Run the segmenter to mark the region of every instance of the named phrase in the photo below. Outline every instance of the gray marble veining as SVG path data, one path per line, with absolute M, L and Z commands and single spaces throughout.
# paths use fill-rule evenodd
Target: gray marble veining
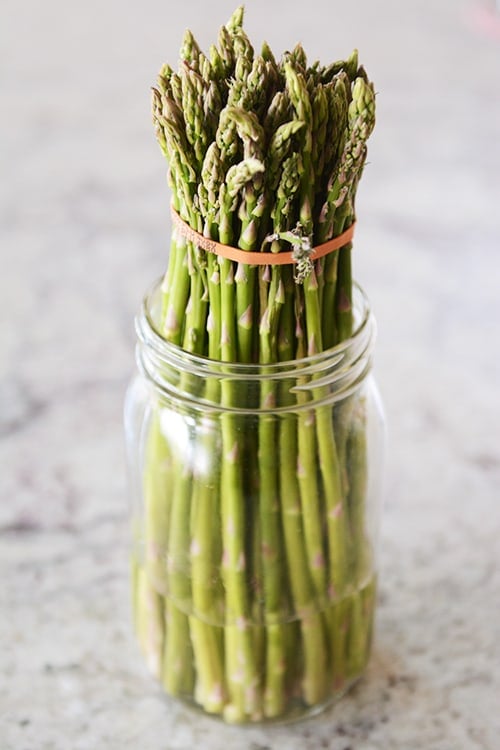
M 497 343 L 500 318 L 500 41 L 477 22 L 479 2 L 329 3 L 312 1 L 303 7 L 253 0 L 247 4 L 247 26 L 251 36 L 281 50 L 301 39 L 312 57 L 341 57 L 357 45 L 378 89 L 378 122 L 359 196 L 355 263 L 359 279 L 371 297 L 380 328 L 375 367 L 388 414 L 389 436 L 378 615 L 374 654 L 366 677 L 346 699 L 322 717 L 288 728 L 239 730 L 196 715 L 165 699 L 146 673 L 132 637 L 129 617 L 125 470 L 123 464 L 121 408 L 127 378 L 133 367 L 133 317 L 143 292 L 165 267 L 170 229 L 164 165 L 153 138 L 149 115 L 149 86 L 163 60 L 175 61 L 183 28 L 190 25 L 206 47 L 234 5 L 221 0 L 174 5 L 151 0 L 126 6 L 117 1 L 76 3 L 3 0 L 0 140 L 2 164 L 0 187 L 1 300 L 0 333 L 0 488 L 0 750 L 136 750 L 183 750 L 228 747 L 244 750 L 498 750 L 500 739 L 500 516 L 499 489 L 500 357 Z

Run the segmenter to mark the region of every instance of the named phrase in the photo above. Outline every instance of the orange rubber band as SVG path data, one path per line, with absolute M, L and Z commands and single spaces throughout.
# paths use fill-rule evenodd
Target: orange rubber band
M 293 256 L 293 251 L 275 253 L 269 252 L 254 252 L 219 243 L 202 235 L 190 227 L 180 216 L 172 206 L 171 211 L 174 224 L 179 233 L 184 237 L 206 251 L 228 259 L 250 265 L 283 265 L 297 263 Z M 350 227 L 341 234 L 322 244 L 311 249 L 310 260 L 316 260 L 342 247 L 351 241 L 354 235 L 355 221 Z

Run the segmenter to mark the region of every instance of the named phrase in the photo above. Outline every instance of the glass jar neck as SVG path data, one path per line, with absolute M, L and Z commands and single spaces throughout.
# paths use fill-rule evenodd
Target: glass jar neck
M 342 400 L 358 389 L 370 372 L 376 332 L 376 325 L 365 294 L 359 285 L 353 285 L 353 304 L 354 332 L 352 336 L 334 347 L 314 355 L 299 359 L 269 364 L 228 363 L 192 354 L 165 339 L 159 332 L 161 309 L 161 282 L 157 282 L 144 299 L 141 310 L 136 319 L 137 344 L 137 362 L 141 372 L 157 391 L 159 396 L 187 404 L 192 408 L 257 413 L 288 411 Z M 261 397 L 263 389 L 268 395 L 267 399 Z

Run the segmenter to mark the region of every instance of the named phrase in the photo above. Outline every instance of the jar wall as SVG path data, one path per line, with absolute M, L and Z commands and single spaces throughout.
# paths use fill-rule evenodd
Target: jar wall
M 190 369 L 168 373 L 167 360 L 155 363 L 166 389 L 144 367 L 129 389 L 126 405 L 126 429 L 133 494 L 133 593 L 135 625 L 139 642 L 150 668 L 169 693 L 227 721 L 240 723 L 291 719 L 317 710 L 345 691 L 362 674 L 370 653 L 376 586 L 376 551 L 382 466 L 383 420 L 378 394 L 369 370 L 370 346 L 343 359 L 332 349 L 331 360 L 337 363 L 330 374 L 324 357 L 307 382 L 290 371 L 290 377 L 248 374 L 248 382 L 229 371 L 200 382 Z M 238 408 L 250 392 L 254 407 Z M 343 377 L 340 391 L 329 385 Z

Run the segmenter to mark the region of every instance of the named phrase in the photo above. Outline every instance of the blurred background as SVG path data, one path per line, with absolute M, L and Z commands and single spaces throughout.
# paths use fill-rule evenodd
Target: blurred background
M 205 51 L 234 9 L 232 1 L 156 2 L 2 0 L 0 15 L 0 244 L 2 257 L 0 335 L 0 564 L 0 745 L 3 750 L 39 750 L 60 747 L 70 733 L 74 750 L 144 747 L 152 750 L 220 747 L 221 741 L 246 750 L 287 748 L 497 750 L 500 724 L 496 702 L 500 693 L 500 504 L 500 357 L 498 353 L 500 307 L 500 15 L 487 0 L 307 2 L 248 0 L 245 29 L 257 48 L 265 38 L 277 55 L 300 40 L 311 58 L 326 62 L 347 56 L 355 46 L 377 89 L 378 123 L 369 144 L 369 161 L 358 193 L 354 272 L 370 296 L 379 327 L 375 366 L 388 417 L 389 439 L 382 539 L 380 603 L 374 655 L 368 675 L 353 695 L 323 718 L 292 730 L 229 730 L 165 703 L 145 672 L 129 632 L 126 500 L 121 419 L 123 394 L 134 365 L 133 317 L 147 288 L 166 268 L 170 231 L 165 162 L 156 144 L 150 114 L 150 88 L 163 61 L 176 64 L 183 31 L 189 26 Z

